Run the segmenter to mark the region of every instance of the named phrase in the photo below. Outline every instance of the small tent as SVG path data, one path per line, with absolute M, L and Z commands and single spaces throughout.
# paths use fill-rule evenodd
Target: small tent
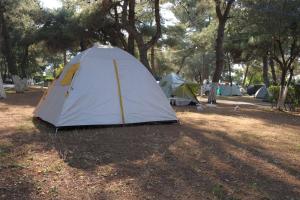
M 58 127 L 88 125 L 103 125 L 126 124 L 165 121 L 177 121 L 176 115 L 169 103 L 163 92 L 149 71 L 134 57 L 121 49 L 108 46 L 95 46 L 84 51 L 73 58 L 65 67 L 59 78 L 54 81 L 42 98 L 35 111 L 35 116 Z
M 235 85 L 229 86 L 231 85 L 220 85 L 219 88 L 221 97 L 222 96 L 242 96 L 242 94 L 240 90 L 239 86 Z
M 269 96 L 268 90 L 266 86 L 264 85 L 258 90 L 257 91 L 254 96 L 255 98 L 260 99 L 267 100 Z
M 198 102 L 196 95 L 195 95 L 187 82 L 176 74 L 175 73 L 171 73 L 164 77 L 163 77 L 159 84 L 167 97 L 170 98 L 175 97 L 182 101 L 186 101 L 187 103 L 191 103 L 191 102 L 195 103 L 199 103 Z

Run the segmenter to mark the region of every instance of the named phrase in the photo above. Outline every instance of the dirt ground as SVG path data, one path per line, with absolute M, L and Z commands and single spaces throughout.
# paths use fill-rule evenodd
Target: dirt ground
M 42 94 L 41 90 L 32 89 L 24 94 L 9 93 L 7 100 L 0 100 L 0 199 L 101 199 L 105 200 L 126 199 L 132 200 L 139 199 L 231 199 L 262 199 L 286 199 L 293 200 L 300 199 L 300 116 L 296 114 L 273 111 L 264 103 L 260 103 L 250 98 L 226 98 L 220 101 L 216 108 L 206 108 L 202 111 L 197 111 L 195 107 L 175 107 L 180 123 L 176 124 L 145 125 L 122 127 L 115 127 L 62 130 L 56 136 L 54 128 L 45 123 L 33 118 L 32 113 Z M 234 110 L 235 105 L 239 105 L 239 109 Z

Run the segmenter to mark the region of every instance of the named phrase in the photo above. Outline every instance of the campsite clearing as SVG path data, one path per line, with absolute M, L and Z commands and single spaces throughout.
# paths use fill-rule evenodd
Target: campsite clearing
M 0 100 L 0 199 L 300 199 L 300 116 L 295 114 L 272 111 L 266 106 L 253 99 L 240 97 L 228 98 L 223 96 L 216 108 L 207 108 L 200 112 L 194 107 L 175 107 L 180 124 L 147 125 L 66 130 L 60 131 L 55 135 L 52 127 L 38 120 L 32 118 L 34 109 L 42 95 L 42 91 L 38 89 L 31 89 L 23 94 L 8 92 L 6 100 Z M 234 110 L 235 105 L 239 105 L 239 109 Z

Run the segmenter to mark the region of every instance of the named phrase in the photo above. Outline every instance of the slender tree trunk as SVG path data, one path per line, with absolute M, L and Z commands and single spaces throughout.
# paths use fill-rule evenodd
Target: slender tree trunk
M 282 71 L 280 85 L 279 98 L 278 96 L 277 108 L 278 110 L 282 110 L 284 107 L 285 99 L 287 92 L 287 88 L 285 87 L 286 85 L 286 78 L 287 70 L 284 69 L 286 69 L 283 65 L 282 69 L 283 69 Z
M 2 98 L 6 98 L 6 94 L 4 88 L 2 78 L 0 73 L 0 100 Z
M 224 64 L 224 52 L 223 45 L 224 39 L 225 21 L 219 21 L 216 43 L 216 66 L 214 74 L 212 80 L 211 89 L 208 98 L 208 103 L 216 103 L 216 97 L 217 85 L 219 81 L 223 70 Z
M 216 49 L 216 66 L 212 80 L 211 90 L 208 97 L 208 103 L 216 103 L 216 93 L 217 85 L 221 77 L 222 72 L 224 67 L 224 50 L 223 46 L 224 40 L 224 34 L 226 22 L 228 19 L 229 14 L 231 7 L 235 0 L 227 0 L 222 2 L 221 0 L 214 0 L 215 2 L 215 7 L 216 13 L 218 20 L 218 26 L 217 33 L 216 46 L 215 51 Z M 220 7 L 225 7 L 225 9 L 223 13 L 222 12 L 223 9 Z
M 277 85 L 277 76 L 276 75 L 274 62 L 272 58 L 270 56 L 269 60 L 269 64 L 271 69 L 272 78 L 274 86 L 275 85 Z
M 268 88 L 270 83 L 269 81 L 268 72 L 268 58 L 266 54 L 264 57 L 263 55 L 263 78 L 265 86 Z
M 63 52 L 63 58 L 64 66 L 66 66 L 67 62 L 67 53 L 65 49 Z
M 28 52 L 29 46 L 25 46 L 24 51 L 23 57 L 22 59 L 21 68 L 22 78 L 26 78 L 27 77 L 26 70 L 28 66 Z
M 293 69 L 291 69 L 290 72 L 289 78 L 287 82 L 286 82 L 284 78 L 284 81 L 281 80 L 280 90 L 278 99 L 277 108 L 277 109 L 282 110 L 285 108 L 285 103 L 287 96 L 288 93 L 288 89 L 291 83 L 293 75 Z M 286 77 L 286 71 L 285 73 L 285 79 Z
M 2 29 L 3 43 L 2 52 L 5 57 L 8 64 L 9 72 L 13 75 L 17 75 L 18 73 L 16 64 L 14 55 L 13 54 L 11 46 L 11 42 L 10 37 L 8 32 L 6 23 L 5 18 L 3 12 L 1 12 L 0 21 L 1 19 Z
M 230 85 L 232 88 L 232 79 L 231 66 L 230 58 L 228 54 L 227 55 L 228 64 L 229 78 Z
M 246 65 L 246 69 L 244 75 L 242 86 L 245 87 L 245 83 L 248 75 L 249 65 Z
M 127 32 L 133 36 L 137 45 L 139 52 L 140 60 L 149 71 L 153 75 L 154 75 L 149 63 L 147 53 L 150 48 L 156 44 L 161 35 L 161 30 L 160 13 L 159 0 L 154 0 L 154 8 L 155 18 L 156 28 L 156 32 L 148 42 L 145 42 L 143 37 L 144 37 L 143 33 L 139 32 L 135 25 L 129 23 L 127 16 L 127 14 L 128 0 L 126 0 L 125 0 L 122 6 L 122 23 L 118 25 L 122 27 L 127 30 Z M 130 1 L 135 1 L 133 0 L 129 0 Z
M 129 0 L 129 6 L 128 21 L 130 26 L 134 27 L 135 25 L 135 0 Z M 134 41 L 135 43 L 134 37 L 132 33 L 129 33 L 128 40 L 128 52 L 134 56 L 135 56 L 135 48 Z
M 156 74 L 156 70 L 155 66 L 156 68 L 155 63 L 155 49 L 153 45 L 151 48 L 151 55 L 150 53 L 151 59 L 151 67 L 154 74 Z
M 148 60 L 147 49 L 143 48 L 145 47 L 143 46 L 138 45 L 140 60 L 142 63 L 149 71 L 150 72 L 153 74 L 153 72 L 151 68 Z

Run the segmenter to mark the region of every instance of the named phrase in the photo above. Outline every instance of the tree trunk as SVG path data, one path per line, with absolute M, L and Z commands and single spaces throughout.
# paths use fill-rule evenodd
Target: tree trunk
M 15 91 L 18 93 L 23 93 L 27 87 L 27 80 L 26 78 L 22 79 L 17 75 L 12 75 L 13 83 L 14 81 Z
M 145 47 L 138 46 L 139 52 L 140 60 L 144 66 L 148 69 L 150 73 L 154 75 L 152 70 L 149 64 L 147 52 L 147 49 L 143 48 Z
M 284 81 L 282 81 L 283 75 L 281 78 L 281 82 L 279 94 L 277 106 L 278 111 L 279 110 L 283 110 L 285 107 L 285 103 L 287 96 L 288 93 L 288 89 L 291 83 L 293 75 L 293 71 L 291 68 L 289 78 L 287 82 L 285 80 L 286 76 L 286 72 L 283 73 L 284 77 Z
M 288 88 L 286 87 L 287 85 L 285 84 L 286 80 L 285 81 L 287 72 L 283 66 L 282 68 L 283 69 L 282 71 L 280 85 L 279 98 L 278 96 L 277 109 L 279 110 L 283 110 L 286 97 Z
M 263 78 L 265 86 L 268 88 L 270 83 L 269 81 L 268 72 L 268 58 L 266 54 L 264 57 L 263 55 Z
M 0 73 L 0 100 L 2 98 L 6 98 L 6 94 L 4 88 L 2 78 Z
M 227 55 L 228 64 L 229 78 L 230 85 L 232 88 L 232 79 L 231 66 L 230 58 L 228 54 Z
M 13 75 L 17 75 L 18 73 L 16 64 L 14 55 L 13 54 L 11 46 L 11 42 L 10 37 L 8 32 L 6 23 L 5 18 L 3 12 L 1 12 L 0 21 L 1 19 L 2 29 L 3 44 L 2 51 L 3 55 L 6 57 L 7 65 L 8 63 L 9 72 Z
M 243 80 L 242 86 L 245 87 L 245 83 L 247 78 L 249 67 L 249 65 L 247 65 L 246 68 Z
M 64 66 L 66 66 L 67 62 L 67 57 L 66 53 L 67 53 L 65 49 L 63 52 L 63 58 Z
M 27 66 L 28 68 L 28 52 L 29 46 L 27 46 L 24 48 L 24 52 L 22 60 L 21 67 L 22 78 L 26 78 L 27 77 L 26 70 Z
M 216 42 L 216 64 L 215 73 L 214 71 L 212 82 L 218 83 L 219 80 L 221 76 L 222 70 L 223 72 L 224 62 L 224 51 L 223 47 L 224 37 L 225 23 L 221 21 L 218 27 L 218 32 Z
M 130 26 L 134 27 L 135 25 L 135 0 L 129 0 L 129 6 L 128 21 Z M 135 52 L 134 37 L 132 34 L 133 33 L 129 33 L 128 40 L 128 52 L 134 56 L 135 56 Z
M 225 21 L 219 21 L 217 36 L 216 43 L 216 67 L 213 76 L 212 80 L 212 84 L 210 92 L 208 98 L 208 103 L 216 103 L 216 87 L 219 81 L 223 70 L 224 64 L 224 52 L 223 45 L 224 39 Z
M 128 20 L 127 15 L 128 0 L 125 0 L 122 6 L 122 15 L 121 22 L 123 23 L 117 24 L 127 30 L 127 32 L 133 36 L 137 45 L 139 52 L 140 60 L 149 71 L 153 75 L 154 75 L 149 63 L 147 53 L 150 48 L 156 44 L 161 35 L 161 30 L 160 13 L 159 0 L 154 0 L 155 24 L 156 22 L 156 32 L 148 42 L 145 42 L 143 37 L 144 37 L 143 33 L 139 32 L 135 24 L 130 24 Z M 130 0 L 128 1 L 132 1 L 133 4 L 135 0 Z
M 156 75 L 155 60 L 155 49 L 153 45 L 151 49 L 151 55 L 150 53 L 151 59 L 151 68 L 154 74 Z
M 273 84 L 276 85 L 277 85 L 277 78 L 275 70 L 274 62 L 272 58 L 270 56 L 269 60 L 269 64 L 271 69 Z

